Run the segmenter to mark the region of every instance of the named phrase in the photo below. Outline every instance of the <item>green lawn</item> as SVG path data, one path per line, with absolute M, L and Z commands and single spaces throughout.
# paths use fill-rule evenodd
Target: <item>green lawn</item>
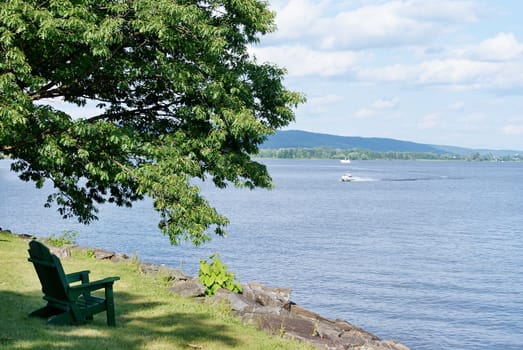
M 28 313 L 44 305 L 40 285 L 33 267 L 27 260 L 28 242 L 15 235 L 0 232 L 0 349 L 137 349 L 311 349 L 309 345 L 268 335 L 250 326 L 243 325 L 228 313 L 228 308 L 223 305 L 219 306 L 200 303 L 168 293 L 165 283 L 160 279 L 140 274 L 135 264 L 98 261 L 78 253 L 69 258 L 61 259 L 66 273 L 87 269 L 91 271 L 91 280 L 112 276 L 122 277 L 114 284 L 117 328 L 106 327 L 105 313 L 96 315 L 93 322 L 82 326 L 48 326 L 43 319 L 27 317 Z

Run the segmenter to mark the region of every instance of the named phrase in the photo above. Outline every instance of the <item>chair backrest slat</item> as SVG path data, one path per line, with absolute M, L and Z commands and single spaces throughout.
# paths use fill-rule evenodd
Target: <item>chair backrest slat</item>
M 46 246 L 35 240 L 34 240 L 29 243 L 30 248 L 29 251 L 30 258 L 28 260 L 33 263 L 41 284 L 43 293 L 49 297 L 60 300 L 69 300 L 68 293 L 68 288 L 69 288 L 61 262 L 56 256 L 52 254 Z

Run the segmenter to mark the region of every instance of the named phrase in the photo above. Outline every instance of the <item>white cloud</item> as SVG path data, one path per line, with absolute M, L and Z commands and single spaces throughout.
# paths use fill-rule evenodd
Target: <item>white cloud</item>
M 422 84 L 438 84 L 449 85 L 465 89 L 513 89 L 523 87 L 523 62 L 511 63 L 478 61 L 459 59 L 448 59 L 444 60 L 437 60 L 420 63 L 420 71 L 417 81 Z
M 284 4 L 273 1 L 271 4 L 277 13 L 276 22 L 278 28 L 275 36 L 290 39 L 295 39 L 303 36 L 311 30 L 317 20 L 319 14 L 321 14 L 324 10 L 324 6 L 317 1 L 301 0 L 291 0 L 284 2 Z
M 269 47 L 254 47 L 249 50 L 259 61 L 275 63 L 282 67 L 287 68 L 290 76 L 304 76 L 308 75 L 331 76 L 341 75 L 347 72 L 352 68 L 362 55 L 348 51 L 335 51 L 323 52 L 314 50 L 301 46 L 273 46 Z
M 288 69 L 290 76 L 309 76 L 332 77 L 352 73 L 352 81 L 376 83 L 383 82 L 394 82 L 412 85 L 437 85 L 448 86 L 454 89 L 523 89 L 523 60 L 515 60 L 523 55 L 523 46 L 512 33 L 500 33 L 475 45 L 460 49 L 442 47 L 435 53 L 436 59 L 417 62 L 420 58 L 398 50 L 396 57 L 389 57 L 389 62 L 399 62 L 380 67 L 377 58 L 382 54 L 360 49 L 378 47 L 386 48 L 408 45 L 411 52 L 425 52 L 433 39 L 461 25 L 477 21 L 483 13 L 483 6 L 478 1 L 456 0 L 417 0 L 362 2 L 363 6 L 345 4 L 345 10 L 332 14 L 328 11 L 333 8 L 340 9 L 340 4 L 332 0 L 296 0 L 284 1 L 274 0 L 272 5 L 277 11 L 278 32 L 273 36 L 272 46 L 258 46 L 250 50 L 261 60 L 272 62 Z M 287 41 L 283 47 L 276 44 L 282 39 Z
M 519 42 L 513 33 L 498 33 L 495 37 L 484 40 L 477 45 L 466 48 L 458 51 L 458 54 L 471 59 L 485 61 L 507 61 L 517 59 L 523 57 L 523 43 Z
M 523 136 L 523 117 L 512 117 L 507 120 L 505 126 L 504 124 L 501 128 L 502 133 L 509 136 Z
M 380 99 L 373 102 L 372 107 L 375 109 L 388 109 L 395 108 L 398 106 L 399 102 L 399 98 L 397 97 L 392 97 L 394 98 L 386 99 Z
M 329 8 L 335 7 L 338 3 L 334 1 L 291 0 L 282 6 L 276 6 L 277 14 L 276 20 L 279 30 L 272 36 L 277 39 L 306 39 L 312 46 L 327 49 L 358 49 L 376 47 L 388 47 L 418 44 L 424 44 L 429 40 L 436 38 L 441 34 L 453 29 L 455 25 L 472 22 L 478 19 L 481 8 L 476 1 L 422 0 L 390 1 L 376 4 L 363 6 L 340 12 L 334 16 L 328 13 Z
M 457 101 L 450 105 L 448 108 L 453 111 L 463 111 L 465 106 L 464 102 L 460 101 Z
M 368 118 L 381 113 L 386 110 L 391 110 L 396 108 L 399 104 L 399 97 L 394 97 L 392 98 L 384 99 L 380 99 L 376 100 L 368 107 L 361 108 L 354 112 L 353 117 L 361 119 Z
M 439 124 L 439 115 L 436 113 L 430 113 L 432 114 L 425 115 L 418 123 L 418 129 L 426 130 L 427 129 L 431 129 L 435 127 Z
M 414 82 L 419 74 L 419 68 L 413 65 L 401 64 L 396 64 L 392 65 L 375 68 L 364 68 L 360 69 L 357 73 L 358 78 L 363 81 L 380 82 L 407 82 L 409 81 Z
M 523 123 L 521 124 L 510 124 L 504 125 L 501 129 L 504 134 L 509 135 L 517 135 L 515 136 L 523 135 Z
M 302 111 L 316 114 L 320 114 L 327 113 L 332 105 L 334 105 L 344 100 L 344 97 L 339 95 L 329 94 L 331 95 L 314 96 L 307 99 L 307 103 L 302 107 L 300 108 Z
M 320 19 L 318 22 L 323 29 L 328 28 L 328 31 L 317 31 L 316 35 L 321 38 L 320 43 L 321 47 L 329 49 L 335 47 L 355 48 L 359 49 L 363 48 L 400 45 L 406 44 L 418 40 L 414 37 L 427 33 L 428 27 L 409 18 L 405 18 L 398 15 L 397 10 L 390 8 L 395 6 L 389 6 L 393 3 L 390 3 L 385 5 L 364 7 L 348 12 L 341 13 L 334 18 L 328 18 Z M 398 35 L 400 31 L 403 35 Z
M 457 59 L 445 59 L 443 60 L 435 60 L 424 62 L 419 65 L 419 74 L 417 78 L 418 82 L 425 84 L 475 84 L 488 82 L 496 73 L 499 73 L 499 66 L 489 62 L 481 62 L 469 60 Z
M 395 82 L 416 85 L 444 85 L 461 89 L 515 89 L 523 87 L 523 62 L 494 62 L 476 61 L 465 59 L 438 59 L 410 65 L 408 64 L 399 64 L 374 68 L 365 68 L 358 71 L 356 75 L 363 81 L 380 82 Z
M 386 4 L 397 8 L 398 13 L 404 17 L 411 18 L 421 21 L 436 22 L 440 24 L 463 23 L 470 23 L 478 21 L 480 15 L 483 9 L 481 5 L 477 1 L 435 0 L 408 0 L 404 1 L 393 1 Z
M 363 119 L 371 117 L 374 115 L 375 115 L 376 111 L 372 109 L 366 108 L 361 108 L 354 112 L 354 117 L 359 119 Z
M 344 97 L 339 95 L 335 95 L 331 94 L 332 95 L 325 95 L 312 97 L 308 99 L 308 103 L 316 105 L 327 105 L 341 101 L 345 98 Z
M 462 115 L 456 120 L 467 126 L 474 125 L 482 124 L 484 125 L 489 122 L 490 119 L 489 116 L 481 112 L 474 112 L 476 113 L 465 114 L 467 115 Z

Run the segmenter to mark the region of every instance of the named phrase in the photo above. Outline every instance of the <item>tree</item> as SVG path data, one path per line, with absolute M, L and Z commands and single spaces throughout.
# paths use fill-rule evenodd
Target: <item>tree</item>
M 220 189 L 228 185 L 266 188 L 271 186 L 271 179 L 265 167 L 251 159 L 267 136 L 295 119 L 293 109 L 305 99 L 299 94 L 288 90 L 283 86 L 285 70 L 274 65 L 259 62 L 248 54 L 248 46 L 259 41 L 260 36 L 274 30 L 274 15 L 263 1 L 255 0 L 4 0 L 0 4 L 0 151 L 14 159 L 12 167 L 23 181 L 34 181 L 39 188 L 50 179 L 56 192 L 49 196 L 46 206 L 57 205 L 62 217 L 76 217 L 85 224 L 97 219 L 98 205 L 107 202 L 128 206 L 147 195 L 154 200 L 154 208 L 162 214 L 159 226 L 175 245 L 185 239 L 197 245 L 210 239 L 209 229 L 222 236 L 228 221 L 205 200 L 191 179 L 211 179 Z M 56 105 L 56 100 L 82 107 L 96 103 L 98 114 L 74 118 Z

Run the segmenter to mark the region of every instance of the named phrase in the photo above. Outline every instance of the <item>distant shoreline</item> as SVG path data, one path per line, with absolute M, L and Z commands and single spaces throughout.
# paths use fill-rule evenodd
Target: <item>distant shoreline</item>
M 491 153 L 484 153 L 482 154 L 478 152 L 470 154 L 437 153 L 427 152 L 406 152 L 384 151 L 375 151 L 354 149 L 350 150 L 334 148 L 321 147 L 319 148 L 280 148 L 262 149 L 252 157 L 264 159 L 289 159 L 332 160 L 341 160 L 345 159 L 356 160 L 412 160 L 435 161 L 459 161 L 482 162 L 523 162 L 523 154 L 503 155 L 495 155 Z

